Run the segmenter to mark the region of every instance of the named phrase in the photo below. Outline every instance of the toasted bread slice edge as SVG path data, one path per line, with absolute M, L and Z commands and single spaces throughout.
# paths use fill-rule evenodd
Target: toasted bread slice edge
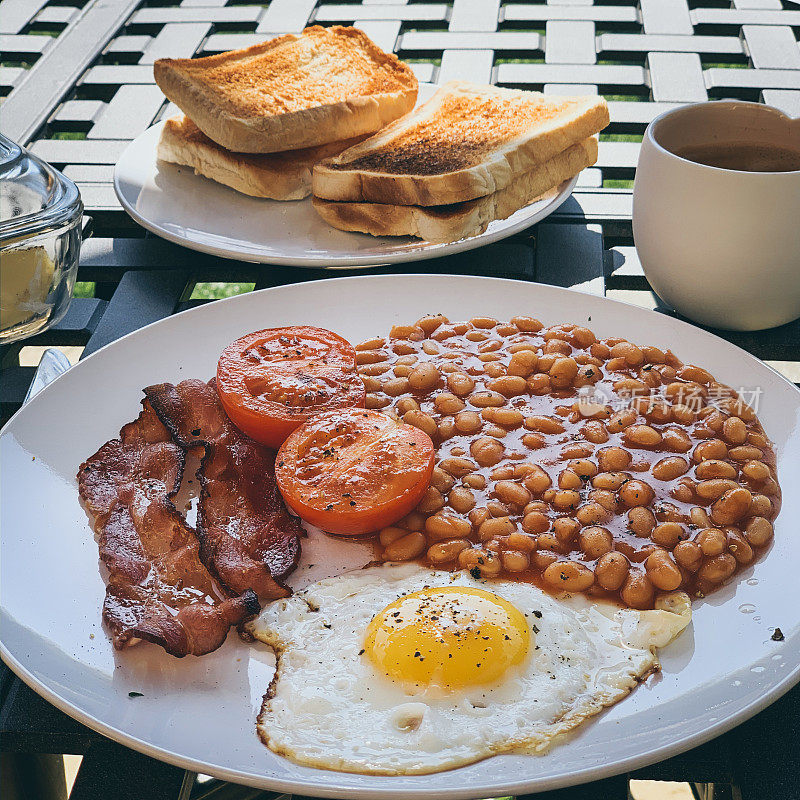
M 170 85 L 162 86 L 162 91 L 185 113 L 192 118 L 205 135 L 227 150 L 243 153 L 266 154 L 317 146 L 370 134 L 407 112 L 415 103 L 416 93 L 394 96 L 384 95 L 380 99 L 373 97 L 358 97 L 341 103 L 325 105 L 277 116 L 251 120 L 232 117 L 217 108 L 188 80 L 175 92 Z
M 312 198 L 314 208 L 327 223 L 342 230 L 366 233 L 376 236 L 414 236 L 432 242 L 450 242 L 483 233 L 491 221 L 507 218 L 543 194 L 597 161 L 597 139 L 592 137 L 570 147 L 547 162 L 520 176 L 507 186 L 491 195 L 444 207 L 428 207 L 358 202 L 343 202 Z
M 311 173 L 314 163 L 356 143 L 353 139 L 328 144 L 306 150 L 290 152 L 274 155 L 258 155 L 234 153 L 218 145 L 206 137 L 189 139 L 185 132 L 186 119 L 179 117 L 173 117 L 165 121 L 157 147 L 157 156 L 160 160 L 192 168 L 197 174 L 250 196 L 283 201 L 303 199 L 311 194 Z
M 284 42 L 297 40 L 299 35 L 290 34 L 244 49 L 210 56 L 205 59 L 158 59 L 154 65 L 155 81 L 166 97 L 177 105 L 211 139 L 231 151 L 249 153 L 270 153 L 309 147 L 373 133 L 411 110 L 416 102 L 418 83 L 412 71 L 395 56 L 384 52 L 359 30 L 372 56 L 379 63 L 391 62 L 408 80 L 408 87 L 380 94 L 356 96 L 337 103 L 326 103 L 286 114 L 247 117 L 236 113 L 230 103 L 184 67 L 189 62 L 195 67 L 199 61 L 213 60 L 214 65 L 225 60 L 241 60 L 270 49 Z
M 610 121 L 608 108 L 603 97 L 587 96 L 582 109 L 566 124 L 553 121 L 545 125 L 532 138 L 518 137 L 497 150 L 479 164 L 461 170 L 433 175 L 403 175 L 347 169 L 338 166 L 359 157 L 373 147 L 379 147 L 424 114 L 435 113 L 444 93 L 450 90 L 472 85 L 456 80 L 445 85 L 423 106 L 333 159 L 325 160 L 315 167 L 313 175 L 313 194 L 327 200 L 427 206 L 457 203 L 488 195 L 503 188 L 518 177 L 573 145 L 601 131 Z

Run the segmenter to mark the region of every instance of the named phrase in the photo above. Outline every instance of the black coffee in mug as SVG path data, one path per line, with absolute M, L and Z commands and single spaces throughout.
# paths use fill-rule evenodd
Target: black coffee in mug
M 742 142 L 717 142 L 703 145 L 689 146 L 674 150 L 675 154 L 690 161 L 709 166 L 731 170 L 750 172 L 784 172 L 800 170 L 800 150 L 770 143 Z

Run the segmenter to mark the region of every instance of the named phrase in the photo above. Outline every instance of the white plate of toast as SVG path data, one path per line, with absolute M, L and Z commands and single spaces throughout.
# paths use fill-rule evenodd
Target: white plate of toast
M 491 220 L 483 233 L 449 242 L 432 242 L 412 236 L 378 236 L 336 229 L 314 209 L 311 197 L 284 201 L 253 196 L 197 174 L 194 167 L 161 161 L 158 155 L 164 127 L 173 121 L 169 120 L 151 127 L 127 147 L 115 168 L 114 182 L 116 193 L 125 210 L 143 227 L 170 241 L 205 253 L 244 261 L 316 268 L 364 267 L 434 258 L 470 250 L 514 235 L 553 213 L 571 194 L 578 176 L 564 181 L 504 219 Z M 325 215 L 340 215 L 353 206 L 369 209 L 366 221 L 383 219 L 406 210 L 420 221 L 406 220 L 399 224 L 426 224 L 434 228 L 467 227 L 495 212 L 484 200 L 481 204 L 473 201 L 429 208 L 371 203 L 326 203 Z M 316 148 L 266 156 L 277 163 L 259 174 L 252 171 L 235 175 L 240 189 L 259 181 L 290 195 L 302 192 L 310 170 L 307 162 L 287 158 L 292 154 L 321 150 L 330 155 L 327 145 Z M 433 96 L 438 87 L 432 84 L 421 84 L 419 94 L 421 103 Z
M 433 258 L 465 251 L 511 236 L 553 213 L 570 195 L 580 171 L 594 163 L 598 154 L 595 133 L 607 123 L 607 107 L 599 98 L 545 98 L 538 94 L 453 81 L 442 87 L 420 84 L 415 109 L 367 137 L 352 125 L 338 128 L 344 138 L 295 150 L 252 153 L 233 152 L 210 138 L 187 116 L 168 119 L 150 128 L 130 144 L 116 166 L 114 185 L 121 204 L 141 226 L 171 241 L 209 254 L 246 261 L 318 268 L 363 267 Z M 249 144 L 248 132 L 225 142 L 234 147 L 284 147 L 286 142 Z M 181 105 L 201 119 L 190 100 Z M 187 100 L 180 91 L 171 97 Z
M 439 257 L 469 250 L 506 238 L 525 229 L 553 213 L 571 194 L 578 177 L 567 181 L 506 219 L 492 222 L 483 234 L 449 243 L 433 243 L 409 236 L 377 236 L 339 230 L 330 226 L 314 209 L 310 198 L 287 202 L 251 197 L 196 174 L 191 168 L 158 161 L 156 153 L 163 123 L 159 123 L 134 140 L 125 151 L 116 167 L 114 183 L 118 198 L 131 217 L 148 230 L 170 241 L 201 252 L 243 261 L 315 268 L 367 267 Z
M 156 84 L 184 114 L 163 121 L 138 137 L 124 152 L 115 171 L 115 189 L 124 208 L 144 227 L 169 240 L 211 254 L 248 261 L 321 268 L 371 266 L 430 258 L 472 249 L 521 231 L 553 212 L 569 196 L 579 172 L 597 161 L 597 133 L 609 123 L 608 107 L 600 96 L 558 97 L 461 81 L 420 85 L 410 66 L 379 48 L 358 28 L 312 26 L 299 35 L 289 34 L 243 49 L 198 59 L 158 59 L 153 66 Z

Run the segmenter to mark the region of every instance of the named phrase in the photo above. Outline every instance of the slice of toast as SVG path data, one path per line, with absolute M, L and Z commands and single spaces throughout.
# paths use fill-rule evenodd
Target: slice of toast
M 457 203 L 489 195 L 507 186 L 519 176 L 571 146 L 595 134 L 609 123 L 609 114 L 605 100 L 599 96 L 559 97 L 457 81 L 445 85 L 427 102 L 414 111 L 358 145 L 316 166 L 313 175 L 313 194 L 320 198 L 339 201 L 364 201 L 388 204 L 430 206 Z
M 338 201 L 330 201 L 314 197 L 313 206 L 323 219 L 335 228 L 371 234 L 375 236 L 414 236 L 432 242 L 450 242 L 483 233 L 492 221 L 506 218 L 595 162 L 597 157 L 597 139 L 591 137 L 567 149 L 518 177 L 502 189 L 483 197 L 455 204 L 439 206 L 416 206 Z
M 212 141 L 186 116 L 166 119 L 158 144 L 157 155 L 160 160 L 191 167 L 197 174 L 251 196 L 284 201 L 303 199 L 311 194 L 311 175 L 314 164 L 357 143 L 359 139 L 355 138 L 304 149 L 272 154 L 244 154 L 231 152 Z
M 418 83 L 411 69 L 398 58 L 381 50 L 357 28 L 312 26 L 299 35 L 288 34 L 248 48 L 197 59 L 158 59 L 154 65 L 154 77 L 161 90 L 212 140 L 234 152 L 267 153 L 304 148 L 372 133 L 411 110 L 416 101 Z

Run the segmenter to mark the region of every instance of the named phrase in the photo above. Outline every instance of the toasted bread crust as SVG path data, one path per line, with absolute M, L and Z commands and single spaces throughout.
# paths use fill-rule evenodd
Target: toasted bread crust
M 410 110 L 416 101 L 418 83 L 411 69 L 393 55 L 380 50 L 360 29 L 338 26 L 327 28 L 313 25 L 299 35 L 288 34 L 252 47 L 198 59 L 158 59 L 154 65 L 155 80 L 166 96 L 183 110 L 209 138 L 233 152 L 268 153 L 308 147 L 372 133 Z
M 376 236 L 415 236 L 431 242 L 448 242 L 483 233 L 492 221 L 506 218 L 595 162 L 597 157 L 597 140 L 592 137 L 568 148 L 548 161 L 523 174 L 499 191 L 487 196 L 456 204 L 428 207 L 388 204 L 330 201 L 313 197 L 314 208 L 327 223 L 342 230 L 366 233 Z
M 569 147 L 596 133 L 608 124 L 609 118 L 606 102 L 600 97 L 553 97 L 540 94 L 453 81 L 444 86 L 424 105 L 358 145 L 315 166 L 313 178 L 314 196 L 332 200 L 430 206 L 461 202 L 488 195 L 505 187 L 517 177 Z
M 284 153 L 266 154 L 246 154 L 234 153 L 211 141 L 188 117 L 173 117 L 165 122 L 158 145 L 158 158 L 168 162 L 191 167 L 198 174 L 251 196 L 284 201 L 303 199 L 311 194 L 311 172 L 314 164 L 357 143 L 357 138 Z

